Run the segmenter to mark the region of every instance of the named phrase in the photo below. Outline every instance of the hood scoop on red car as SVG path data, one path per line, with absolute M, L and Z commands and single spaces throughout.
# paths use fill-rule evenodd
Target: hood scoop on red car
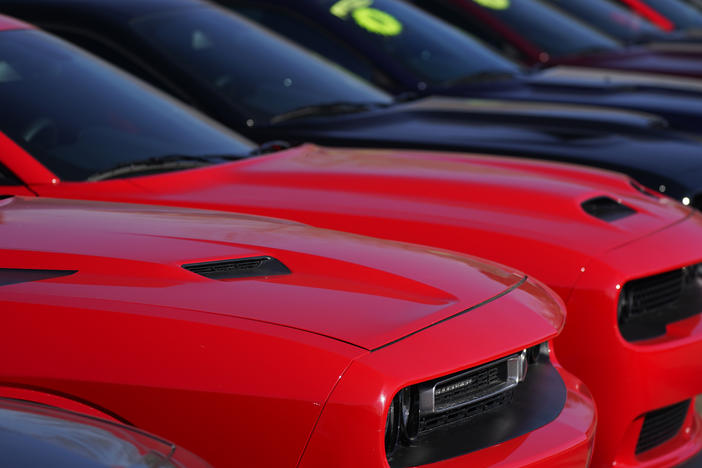
M 289 274 L 291 273 L 290 269 L 277 259 L 269 256 L 254 257 L 197 263 L 181 265 L 182 267 L 194 273 L 211 279 L 220 280 L 243 278 L 260 277 Z
M 0 268 L 0 286 L 51 279 L 71 275 L 77 272 L 77 270 L 53 270 L 31 269 Z
M 592 216 L 607 222 L 613 222 L 632 215 L 636 213 L 636 210 L 608 196 L 600 196 L 585 201 L 581 205 L 584 211 Z

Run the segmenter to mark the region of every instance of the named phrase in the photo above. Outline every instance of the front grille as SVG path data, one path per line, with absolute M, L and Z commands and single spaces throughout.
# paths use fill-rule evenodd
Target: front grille
M 673 322 L 693 315 L 702 311 L 702 292 L 701 283 L 698 277 L 698 265 L 691 266 L 628 282 L 622 289 L 619 307 L 619 326 L 623 336 L 630 341 L 651 338 L 665 333 L 666 325 Z
M 678 302 L 683 288 L 683 270 L 680 269 L 654 276 L 633 281 L 627 285 L 630 290 L 630 303 L 629 318 L 639 317 L 643 315 L 654 315 L 670 305 Z
M 526 377 L 528 353 L 524 351 L 464 372 L 422 384 L 418 389 L 419 403 L 418 436 L 442 426 L 461 422 L 511 402 L 511 390 Z
M 495 366 L 472 373 L 467 374 L 447 382 L 443 382 L 435 387 L 435 411 L 442 411 L 469 401 L 477 399 L 489 394 L 505 383 L 507 377 L 506 366 L 506 361 Z
M 512 400 L 513 390 L 507 390 L 491 397 L 481 400 L 476 403 L 467 405 L 440 413 L 425 415 L 420 415 L 419 422 L 419 435 L 429 432 L 438 428 L 464 422 L 474 417 L 509 404 Z
M 658 410 L 652 411 L 646 414 L 636 447 L 635 453 L 639 454 L 660 445 L 674 437 L 680 430 L 685 420 L 690 403 L 690 399 Z

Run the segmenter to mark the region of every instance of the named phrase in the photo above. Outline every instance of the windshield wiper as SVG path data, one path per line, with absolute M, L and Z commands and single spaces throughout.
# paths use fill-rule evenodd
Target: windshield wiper
M 208 165 L 223 161 L 228 161 L 241 159 L 251 155 L 205 155 L 201 156 L 191 155 L 172 154 L 148 158 L 143 160 L 121 163 L 113 167 L 106 170 L 100 171 L 89 176 L 85 181 L 99 181 L 150 172 L 164 172 L 199 167 Z
M 318 104 L 300 107 L 274 116 L 270 122 L 274 124 L 293 119 L 306 117 L 359 112 L 364 112 L 384 105 L 380 103 L 364 103 L 340 101 L 330 103 Z

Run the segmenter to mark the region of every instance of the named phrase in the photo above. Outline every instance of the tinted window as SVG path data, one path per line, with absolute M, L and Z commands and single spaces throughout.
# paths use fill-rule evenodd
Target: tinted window
M 0 163 L 0 186 L 12 186 L 21 185 L 20 181 L 6 168 Z
M 223 97 L 267 119 L 301 107 L 338 102 L 386 104 L 392 101 L 390 96 L 351 74 L 245 20 L 217 9 L 203 8 L 192 8 L 147 17 L 133 21 L 132 27 L 162 54 Z
M 75 181 L 84 180 L 93 174 L 123 163 L 172 154 L 206 155 L 211 154 L 244 154 L 250 151 L 251 145 L 228 131 L 211 123 L 142 83 L 131 79 L 126 75 L 69 45 L 38 31 L 3 31 L 0 43 L 0 100 L 5 108 L 13 111 L 0 113 L 0 129 L 62 179 Z
M 620 6 L 614 4 L 607 0 L 547 0 L 552 4 L 594 26 L 608 34 L 624 42 L 632 42 L 651 37 L 662 37 L 666 34 L 643 18 Z
M 348 45 L 335 37 L 328 34 L 315 23 L 292 12 L 285 9 L 272 8 L 262 4 L 264 2 L 256 2 L 256 4 L 235 5 L 234 8 L 237 12 L 262 25 L 329 59 L 366 80 L 373 81 L 377 72 L 368 61 L 359 54 L 352 51 Z
M 344 34 L 365 49 L 379 49 L 393 62 L 409 71 L 419 79 L 433 86 L 448 84 L 467 78 L 485 74 L 508 75 L 519 73 L 519 68 L 468 35 L 448 24 L 406 3 L 393 0 L 310 0 L 307 4 L 309 8 L 316 8 L 327 17 L 330 27 L 336 30 L 344 28 Z
M 485 7 L 494 3 L 483 0 L 461 0 L 495 17 L 552 57 L 556 57 L 617 48 L 617 42 L 570 16 L 564 14 L 550 6 L 535 0 L 502 0 L 496 3 L 499 7 Z
M 643 0 L 644 3 L 653 8 L 675 24 L 676 27 L 681 29 L 690 28 L 698 28 L 702 27 L 702 13 L 697 10 L 693 7 L 678 0 Z

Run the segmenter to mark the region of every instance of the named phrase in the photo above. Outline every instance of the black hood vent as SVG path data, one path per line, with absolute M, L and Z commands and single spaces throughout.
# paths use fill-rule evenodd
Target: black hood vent
M 582 207 L 585 212 L 595 217 L 604 221 L 611 222 L 630 216 L 636 213 L 635 210 L 607 196 L 602 196 L 587 200 L 581 204 Z
M 53 270 L 31 269 L 16 269 L 0 268 L 0 286 L 51 279 L 71 275 L 77 272 L 77 270 Z
M 276 259 L 268 256 L 263 256 L 259 257 L 255 257 L 188 264 L 183 265 L 183 268 L 202 276 L 212 279 L 220 280 L 242 278 L 260 277 L 278 275 L 290 274 L 291 272 L 283 263 Z

